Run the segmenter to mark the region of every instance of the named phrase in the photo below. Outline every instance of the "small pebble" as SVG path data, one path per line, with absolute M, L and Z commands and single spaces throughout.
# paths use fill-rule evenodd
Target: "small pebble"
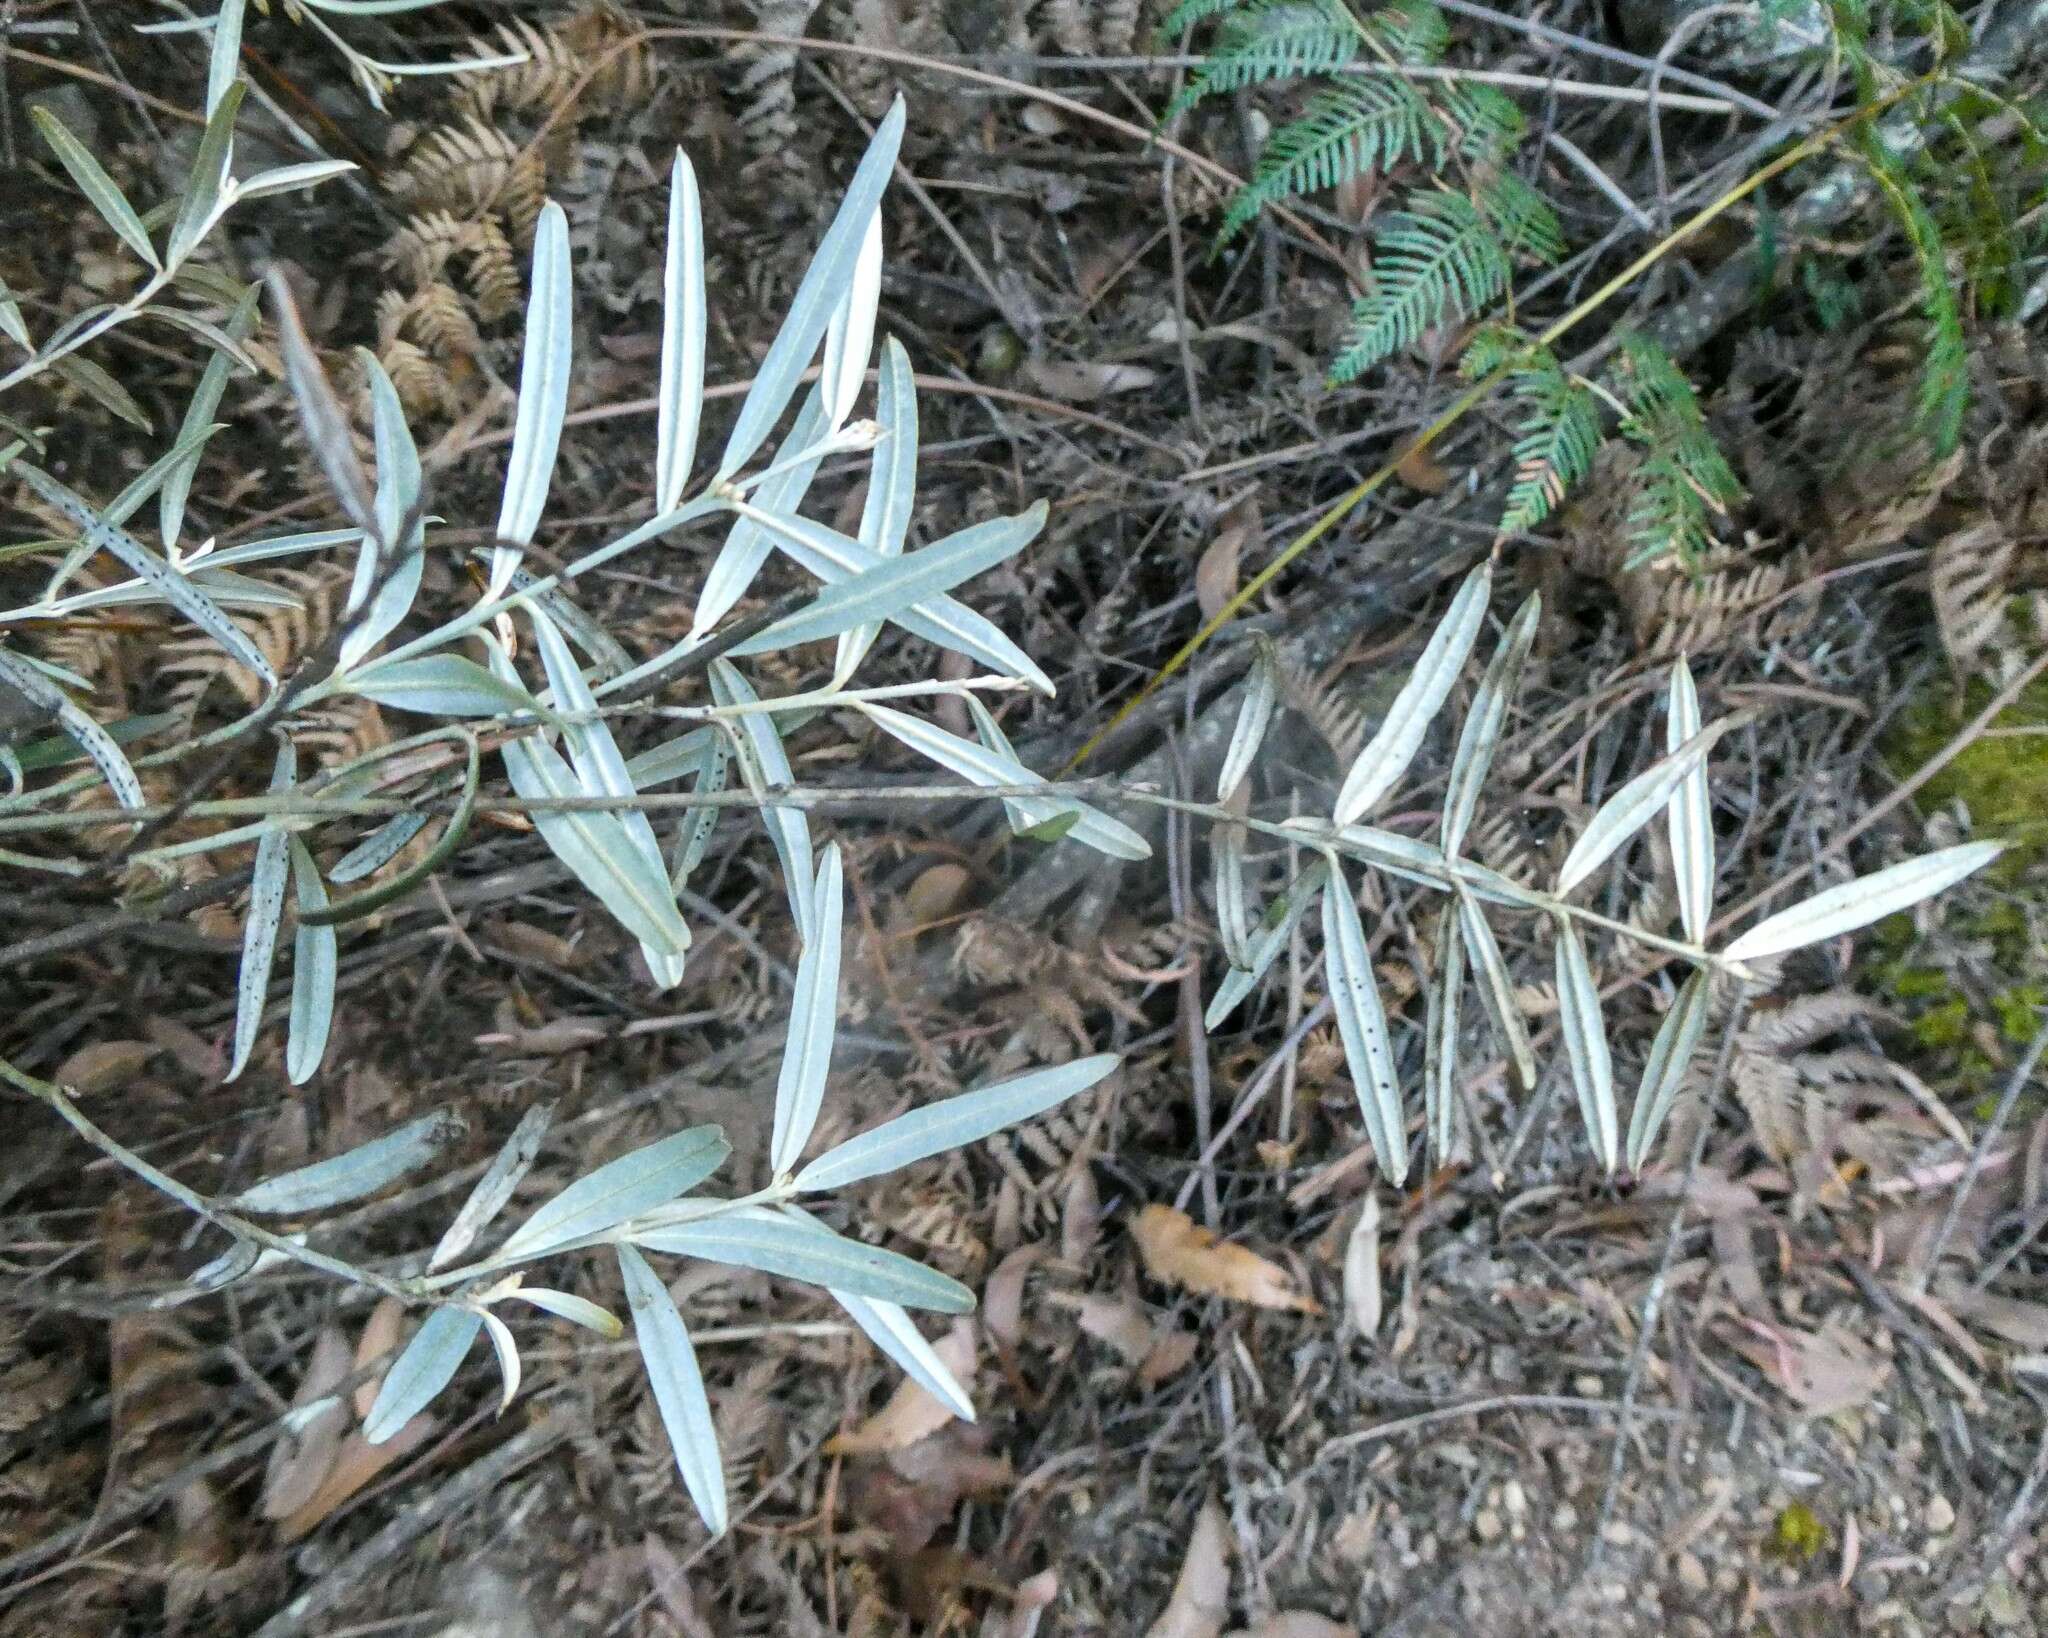
M 1680 1551 L 1676 1561 L 1676 1573 L 1681 1586 L 1690 1593 L 1699 1594 L 1706 1592 L 1711 1584 L 1708 1573 L 1702 1561 L 1690 1550 Z
M 1504 1524 L 1500 1514 L 1490 1507 L 1483 1507 L 1476 1514 L 1473 1521 L 1474 1533 L 1482 1543 L 1491 1543 L 1498 1540 L 1504 1531 Z
M 1927 1528 L 1933 1535 L 1945 1534 L 1953 1528 L 1956 1522 L 1955 1508 L 1945 1496 L 1937 1494 L 1927 1506 L 1925 1518 Z

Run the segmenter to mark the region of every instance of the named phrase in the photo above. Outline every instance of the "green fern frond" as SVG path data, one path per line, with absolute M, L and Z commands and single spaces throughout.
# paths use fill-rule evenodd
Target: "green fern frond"
M 1177 45 L 1183 33 L 1213 18 L 1237 8 L 1243 0 L 1182 0 L 1160 22 L 1155 33 L 1155 43 L 1163 49 Z
M 1240 233 L 1260 211 L 1289 199 L 1340 185 L 1370 167 L 1390 167 L 1404 158 L 1430 157 L 1433 164 L 1442 164 L 1445 148 L 1443 128 L 1420 95 L 1404 80 L 1373 75 L 1335 86 L 1316 97 L 1302 117 L 1274 131 L 1259 155 L 1253 178 L 1232 200 L 1216 239 L 1219 247 Z
M 1513 100 L 1492 86 L 1452 80 L 1437 88 L 1436 103 L 1439 114 L 1452 129 L 1454 144 L 1461 157 L 1475 165 L 1498 165 L 1520 142 L 1526 130 L 1526 118 Z
M 1556 509 L 1571 486 L 1586 478 L 1603 437 L 1598 399 L 1588 387 L 1567 377 L 1547 350 L 1540 361 L 1515 371 L 1512 380 L 1513 399 L 1521 413 L 1513 451 L 1517 469 L 1498 527 L 1502 534 L 1525 532 L 1539 525 Z
M 1523 254 L 1547 265 L 1559 259 L 1565 252 L 1564 234 L 1552 207 L 1534 188 L 1513 173 L 1502 172 L 1489 179 L 1479 191 L 1476 202 L 1509 254 Z
M 1393 61 L 1410 66 L 1430 66 L 1440 60 L 1449 43 L 1449 28 L 1441 10 L 1429 0 L 1394 0 L 1364 19 L 1361 26 L 1367 37 L 1377 43 Z
M 1511 362 L 1526 362 L 1532 369 L 1546 362 L 1555 365 L 1555 358 L 1548 348 L 1537 348 L 1526 332 L 1509 323 L 1491 322 L 1477 326 L 1467 341 L 1459 360 L 1460 374 L 1467 380 L 1478 381 Z
M 1168 122 L 1207 98 L 1271 80 L 1299 78 L 1327 73 L 1350 63 L 1360 47 L 1360 30 L 1340 0 L 1247 0 L 1221 15 L 1223 36 L 1167 110 Z
M 1624 435 L 1645 447 L 1646 455 L 1637 475 L 1638 493 L 1627 520 L 1637 548 L 1628 561 L 1631 567 L 1674 553 L 1689 565 L 1696 565 L 1715 542 L 1712 520 L 1743 496 L 1742 487 L 1707 427 L 1692 384 L 1662 347 L 1640 334 L 1623 335 L 1614 371 L 1616 387 L 1629 412 L 1621 423 Z
M 1443 189 L 1414 195 L 1408 210 L 1390 217 L 1381 234 L 1373 265 L 1375 288 L 1354 306 L 1352 339 L 1331 367 L 1332 381 L 1348 382 L 1379 362 L 1414 343 L 1423 331 L 1451 317 L 1473 315 L 1501 296 L 1512 276 L 1508 255 L 1491 220 L 1466 197 Z
M 1920 190 L 1914 186 L 1895 153 L 1877 135 L 1866 132 L 1861 147 L 1871 172 L 1898 219 L 1914 254 L 1923 314 L 1928 326 L 1927 349 L 1923 363 L 1918 417 L 1938 456 L 1945 456 L 1958 446 L 1969 399 L 1967 347 L 1956 287 L 1949 270 L 1943 235 Z

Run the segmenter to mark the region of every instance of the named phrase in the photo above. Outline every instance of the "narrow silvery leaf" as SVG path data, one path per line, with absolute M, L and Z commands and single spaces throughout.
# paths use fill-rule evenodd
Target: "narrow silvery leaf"
M 1055 691 L 1045 672 L 993 624 L 942 592 L 890 618 L 909 633 L 986 665 L 993 670 L 1022 679 L 1049 698 Z M 809 572 L 830 585 L 884 561 L 872 548 L 827 526 L 786 512 L 771 514 L 765 506 L 751 506 L 746 521 L 758 521 L 774 543 Z
M 902 551 L 914 505 L 919 442 L 919 422 L 914 373 L 902 344 L 892 336 L 884 340 L 879 373 L 877 420 L 882 436 L 872 460 L 857 540 L 884 558 L 896 557 Z M 863 625 L 841 635 L 834 668 L 835 685 L 842 686 L 852 677 L 880 631 L 879 625 Z
M 923 1389 L 961 1420 L 975 1421 L 972 1399 L 921 1333 L 902 1306 L 834 1290 L 832 1295 L 873 1343 Z
M 23 319 L 19 305 L 4 280 L 0 280 L 0 334 L 4 334 L 24 349 L 32 353 L 36 349 Z
M 329 874 L 330 882 L 347 884 L 367 876 L 395 857 L 429 823 L 429 816 L 421 812 L 395 815 L 339 860 Z
M 357 531 L 351 528 L 341 528 L 298 532 L 246 543 L 235 547 L 217 549 L 208 553 L 192 567 L 195 573 L 307 553 L 349 543 L 357 538 Z
M 225 1079 L 233 1082 L 247 1065 L 259 1033 L 285 900 L 288 868 L 287 832 L 278 825 L 266 830 L 258 843 L 253 868 L 237 987 L 233 1060 Z M 289 790 L 296 781 L 296 756 L 289 739 L 280 741 L 269 790 L 273 795 Z
M 499 1415 L 508 1409 L 515 1398 L 521 1381 L 521 1363 L 515 1339 L 503 1320 L 486 1310 L 482 1315 L 486 1333 L 489 1337 L 500 1368 L 502 1387 Z
M 59 725 L 99 771 L 120 806 L 133 809 L 145 806 L 145 797 L 136 774 L 117 741 L 86 712 L 80 709 L 23 656 L 0 649 L 0 683 L 36 707 L 55 714 Z
M 1460 733 L 1447 782 L 1441 833 L 1444 853 L 1455 856 L 1461 849 L 1501 738 L 1509 708 L 1517 696 L 1521 674 L 1541 621 L 1541 593 L 1532 593 L 1518 610 L 1486 670 Z
M 37 130 L 94 209 L 132 250 L 153 270 L 162 266 L 144 225 L 123 194 L 92 154 L 47 106 L 32 106 L 28 113 Z
M 254 1269 L 264 1249 L 252 1240 L 238 1239 L 223 1253 L 193 1272 L 187 1283 L 202 1291 L 218 1290 L 242 1278 Z
M 525 713 L 542 714 L 539 704 L 513 679 L 501 678 L 460 655 L 435 652 L 409 659 L 378 661 L 346 678 L 347 690 L 395 709 L 436 716 L 487 717 Z
M 235 123 L 247 85 L 237 79 L 228 85 L 211 111 L 194 155 L 191 172 L 168 241 L 165 264 L 175 270 L 197 248 L 224 208 L 224 189 L 228 186 Z
M 564 422 L 572 360 L 573 326 L 571 278 L 566 216 L 552 200 L 542 208 L 536 231 L 520 384 L 512 444 L 496 533 L 500 544 L 495 548 L 490 581 L 491 596 L 502 593 L 521 554 L 518 549 L 531 542 L 547 499 Z
M 631 656 L 614 640 L 598 621 L 574 602 L 562 587 L 545 585 L 542 578 L 523 568 L 514 569 L 509 584 L 510 593 L 521 597 L 528 606 L 542 610 L 587 657 L 593 677 L 609 680 L 623 675 L 633 666 Z M 488 560 L 489 553 L 478 552 L 474 556 Z
M 1726 721 L 1695 735 L 1679 749 L 1639 773 L 1599 807 L 1567 855 L 1560 871 L 1555 891 L 1560 898 L 1581 883 L 1658 814 L 1689 775 L 1700 769 L 1705 756 L 1729 725 Z
M 802 810 L 784 806 L 763 806 L 762 819 L 778 855 L 794 919 L 806 944 L 812 937 L 811 917 L 814 900 L 813 849 L 807 820 Z M 770 713 L 752 709 L 731 719 L 734 747 L 750 790 L 758 797 L 773 787 L 795 785 L 793 773 Z M 715 703 L 722 706 L 759 705 L 759 697 L 738 670 L 722 659 L 711 665 L 708 676 Z
M 75 387 L 118 418 L 146 433 L 154 432 L 153 423 L 132 395 L 104 368 L 81 352 L 51 359 L 49 367 L 53 374 Z M 45 353 L 59 344 L 54 337 L 45 344 Z
M 434 1250 L 427 1265 L 430 1272 L 445 1266 L 464 1253 L 478 1236 L 499 1214 L 536 1160 L 554 1113 L 554 1103 L 541 1101 L 528 1109 L 475 1186 Z
M 1669 800 L 1668 814 L 1681 923 L 1689 941 L 1702 945 L 1711 913 L 1715 865 L 1715 844 L 1707 773 L 1702 762 L 1685 776 Z M 1670 684 L 1667 718 L 1667 751 L 1675 753 L 1701 732 L 1701 718 L 1696 689 L 1686 659 L 1682 656 L 1674 663 Z
M 418 592 L 424 566 L 424 518 L 417 516 L 423 478 L 420 459 L 394 385 L 376 357 L 365 348 L 360 355 L 369 382 L 377 469 L 374 509 L 378 525 L 377 539 L 366 537 L 359 553 L 346 609 L 353 623 L 340 649 L 339 666 L 345 670 L 366 655 L 406 617 Z M 378 541 L 398 558 L 394 566 L 387 568 Z
M 1340 790 L 1333 814 L 1338 825 L 1349 824 L 1364 816 L 1405 774 L 1432 723 L 1454 686 L 1482 626 L 1490 589 L 1490 566 L 1483 563 L 1467 577 L 1375 735 L 1355 761 Z
M 857 401 L 871 353 L 883 264 L 883 239 L 879 208 L 870 216 L 847 291 L 833 311 L 827 330 L 821 364 L 820 389 L 825 403 L 828 428 L 835 430 L 845 422 Z
M 9 470 L 78 527 L 92 545 L 114 556 L 242 664 L 274 688 L 277 676 L 260 649 L 202 589 L 121 528 L 105 523 L 81 497 L 32 465 L 17 461 Z
M 1397 1186 L 1406 1178 L 1408 1159 L 1400 1086 L 1387 1026 L 1358 912 L 1347 881 L 1336 871 L 1323 897 L 1326 981 L 1367 1132 L 1382 1172 Z
M 222 0 L 213 21 L 205 111 L 210 118 L 238 76 L 240 68 L 240 49 L 246 0 Z
M 806 1167 L 794 1180 L 799 1192 L 819 1192 L 892 1171 L 921 1159 L 975 1142 L 1017 1122 L 1036 1116 L 1103 1080 L 1121 1061 L 1117 1054 L 1101 1054 L 1060 1066 L 1040 1070 L 920 1108 L 846 1141 Z
M 1560 1021 L 1569 1068 L 1581 1114 L 1592 1147 L 1604 1170 L 1612 1172 L 1618 1160 L 1618 1117 L 1609 1047 L 1602 1019 L 1599 994 L 1577 928 L 1567 916 L 1557 916 L 1556 921 L 1556 978 L 1560 1009 Z
M 1241 825 L 1220 822 L 1211 832 L 1219 938 L 1226 956 L 1233 968 L 1249 968 L 1252 958 L 1250 927 L 1243 879 L 1244 859 L 1244 831 Z
M 886 558 L 827 587 L 813 602 L 729 651 L 737 656 L 770 652 L 846 633 L 861 626 L 897 619 L 912 608 L 1014 556 L 1042 531 L 1048 508 L 1042 499 L 1024 514 L 987 520 L 910 554 Z
M 683 1482 L 702 1520 L 715 1537 L 724 1533 L 728 1520 L 725 1480 L 710 1409 L 692 1344 L 672 1296 L 642 1255 L 630 1244 L 619 1244 L 616 1249 L 641 1355 Z
M 459 1115 L 444 1109 L 422 1117 L 342 1154 L 266 1180 L 233 1197 L 226 1203 L 238 1210 L 254 1213 L 299 1215 L 365 1197 L 426 1164 L 467 1130 Z
M 1946 848 L 1843 883 L 1771 917 L 1738 938 L 1723 952 L 1724 960 L 1743 961 L 1777 955 L 1849 932 L 1920 903 L 1980 870 L 2001 854 L 2005 843 L 1981 841 Z
M 860 708 L 893 737 L 920 754 L 986 789 L 1046 784 L 1040 776 L 981 745 L 889 708 L 865 703 Z M 1150 857 L 1151 847 L 1137 831 L 1078 800 L 1063 796 L 1007 798 L 1035 826 L 1071 813 L 1079 814 L 1068 833 L 1073 839 L 1112 857 L 1136 860 Z
M 691 1127 L 617 1158 L 575 1182 L 537 1209 L 494 1254 L 493 1262 L 531 1257 L 605 1231 L 630 1217 L 676 1199 L 714 1172 L 730 1152 L 730 1145 L 717 1125 Z
M 652 1228 L 632 1234 L 633 1242 L 645 1248 L 748 1268 L 867 1298 L 946 1313 L 966 1313 L 974 1308 L 974 1296 L 965 1286 L 904 1256 L 845 1238 L 813 1220 L 759 1207 L 743 1207 L 703 1218 Z
M 1001 761 L 1023 766 L 1006 734 L 978 695 L 967 693 L 965 700 L 979 740 L 983 747 Z M 1003 798 L 1005 817 L 1014 835 L 1025 836 L 1036 832 L 1043 838 L 1048 826 L 1060 820 L 1079 820 L 1078 812 L 1070 810 L 1068 814 L 1057 816 L 1055 821 L 1043 821 L 1034 817 L 1039 810 L 1032 805 Z
M 1630 1170 L 1641 1171 L 1675 1101 L 1692 1055 L 1703 1032 L 1709 1008 L 1711 982 L 1708 970 L 1697 968 L 1679 992 L 1652 1041 L 1633 1108 L 1628 1135 L 1627 1158 Z
M 1457 892 L 1463 946 L 1478 978 L 1480 996 L 1496 1037 L 1524 1091 L 1535 1088 L 1537 1076 L 1536 1061 L 1513 982 L 1491 928 L 1476 900 L 1466 891 Z
M 724 618 L 750 588 L 774 545 L 774 538 L 749 517 L 737 517 L 699 590 L 691 630 L 692 637 L 702 637 Z M 804 499 L 822 458 L 797 459 L 819 442 L 825 428 L 822 397 L 814 386 L 806 396 L 789 432 L 775 452 L 770 471 L 752 491 L 752 504 L 757 510 L 784 516 L 796 514 Z
M 684 956 L 689 940 L 664 868 L 651 870 L 614 812 L 535 808 L 530 816 L 550 849 L 628 931 L 665 960 Z M 529 802 L 582 798 L 588 796 L 568 762 L 535 735 L 506 741 L 500 752 L 515 792 Z
M 821 1105 L 834 1039 L 839 984 L 843 901 L 842 864 L 837 843 L 826 846 L 816 872 L 810 930 L 800 956 L 774 1105 L 770 1171 L 776 1177 L 793 1169 L 810 1138 Z
M 444 1389 L 462 1363 L 483 1324 L 483 1316 L 474 1309 L 452 1306 L 436 1307 L 387 1372 L 362 1429 L 366 1441 L 375 1446 L 391 1439 Z
M 512 1298 L 525 1302 L 546 1312 L 614 1340 L 623 1335 L 623 1326 L 617 1317 L 601 1306 L 574 1294 L 549 1288 L 521 1286 L 507 1294 Z
M 203 370 L 178 435 L 179 444 L 212 426 L 233 362 L 228 354 L 216 349 Z M 164 480 L 159 496 L 159 532 L 166 552 L 176 547 L 180 537 L 186 504 L 201 456 L 198 449 L 181 458 Z M 239 341 L 252 333 L 261 295 L 261 285 L 251 284 L 227 321 L 227 335 Z
M 608 725 L 597 714 L 597 701 L 560 632 L 542 609 L 528 609 L 557 709 L 586 720 L 565 722 L 563 732 L 572 763 L 586 793 L 636 800 L 638 793 Z M 638 856 L 636 862 L 619 861 L 620 872 L 630 871 L 648 880 L 666 882 L 668 872 L 647 814 L 634 807 L 623 807 L 613 816 L 627 843 Z M 650 969 L 665 989 L 681 979 L 680 953 L 689 943 L 688 929 L 676 912 L 668 939 L 646 951 Z M 603 838 L 612 834 L 601 828 Z
M 868 232 L 893 169 L 905 122 L 905 107 L 899 95 L 877 129 L 824 238 L 805 273 L 781 329 L 757 371 L 718 466 L 718 477 L 727 479 L 740 470 L 764 442 L 789 401 L 841 301 L 854 282 Z
M 1440 1163 L 1449 1158 L 1454 1140 L 1457 1102 L 1460 1017 L 1466 969 L 1461 925 L 1455 903 L 1446 901 L 1437 921 L 1437 943 L 1440 971 L 1428 993 L 1427 1046 L 1425 1076 L 1425 1122 L 1430 1152 Z
M 325 476 L 345 517 L 368 535 L 376 532 L 374 493 L 356 451 L 350 420 L 339 400 L 302 322 L 292 290 L 280 267 L 272 265 L 265 278 L 278 331 L 278 340 L 287 380 L 309 449 Z
M 695 729 L 634 756 L 627 764 L 628 774 L 639 789 L 644 790 L 703 772 L 708 756 L 721 742 L 716 729 L 707 725 Z
M 1320 859 L 1306 867 L 1290 886 L 1285 898 L 1273 905 L 1263 926 L 1252 937 L 1249 962 L 1244 968 L 1233 967 L 1224 977 L 1204 1016 L 1204 1029 L 1212 1032 L 1249 995 L 1291 935 L 1297 923 L 1329 878 L 1329 865 Z
M 674 510 L 681 500 L 694 461 L 703 397 L 707 305 L 705 287 L 703 234 L 697 182 L 688 156 L 678 147 L 672 167 L 663 291 L 663 328 L 657 400 L 657 451 L 655 489 L 657 514 Z
M 1218 777 L 1217 800 L 1227 801 L 1249 771 L 1272 720 L 1279 692 L 1278 653 L 1270 638 L 1261 633 L 1255 637 L 1254 659 Z
M 293 980 L 286 1060 L 288 1075 L 293 1085 L 301 1085 L 318 1070 L 326 1051 L 332 1019 L 337 981 L 337 936 L 332 926 L 301 923 L 295 930 Z M 289 838 L 291 869 L 299 912 L 326 909 L 328 898 L 313 857 L 296 835 Z
M 328 159 L 303 162 L 264 170 L 237 184 L 235 196 L 238 201 L 246 201 L 288 192 L 301 191 L 357 169 L 353 162 Z

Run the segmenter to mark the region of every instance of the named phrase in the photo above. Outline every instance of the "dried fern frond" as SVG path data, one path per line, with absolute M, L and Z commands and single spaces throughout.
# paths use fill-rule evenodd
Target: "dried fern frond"
M 2000 662 L 2015 659 L 2007 610 L 2017 542 L 1997 520 L 1986 519 L 1942 536 L 1933 549 L 1929 569 L 1931 593 L 1941 640 L 1957 679 L 1966 680 L 1987 663 L 1995 672 Z
M 460 123 L 432 128 L 413 144 L 389 179 L 396 196 L 423 211 L 445 210 L 470 218 L 491 210 L 501 212 L 512 226 L 514 240 L 522 246 L 529 244 L 545 198 L 546 170 L 540 155 L 472 115 Z

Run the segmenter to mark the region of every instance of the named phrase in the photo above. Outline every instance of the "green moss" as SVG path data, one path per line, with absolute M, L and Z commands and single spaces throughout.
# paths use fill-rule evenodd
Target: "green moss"
M 1994 732 L 1978 738 L 1929 781 L 1920 794 L 1923 809 L 1960 801 L 1971 814 L 1974 836 L 2011 838 L 2016 844 L 1992 869 L 2005 882 L 2016 882 L 2048 841 L 2048 677 L 2033 683 L 1992 725 Z M 1981 681 L 1971 682 L 1959 702 L 1945 683 L 1936 683 L 1904 709 L 1884 746 L 1885 761 L 1899 778 L 1909 777 L 1940 752 L 1969 719 L 1989 703 L 1993 691 Z
M 2048 1002 L 2048 996 L 2039 985 L 2023 984 L 1994 997 L 1992 1003 L 2001 1035 L 2009 1042 L 2019 1045 L 2029 1044 L 2042 1024 L 2042 1009 Z
M 1777 1514 L 1765 1545 L 1765 1555 L 1788 1563 L 1801 1564 L 1811 1561 L 1827 1546 L 1830 1537 L 1827 1529 L 1810 1507 L 1797 1501 L 1786 1506 Z
M 1912 1033 L 1921 1046 L 1931 1051 L 1956 1050 L 1969 1040 L 1971 1013 L 1967 1000 L 1958 996 L 1921 1012 L 1912 1022 Z

